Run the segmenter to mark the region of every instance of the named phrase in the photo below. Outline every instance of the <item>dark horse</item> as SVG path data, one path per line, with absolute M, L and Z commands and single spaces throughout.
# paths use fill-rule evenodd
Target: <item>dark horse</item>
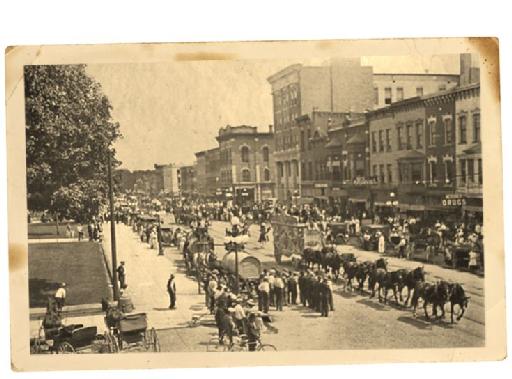
M 416 286 L 419 282 L 425 282 L 425 274 L 423 266 L 419 266 L 413 270 L 402 269 L 398 270 L 402 273 L 402 277 L 403 279 L 401 283 L 399 283 L 398 290 L 401 303 L 403 300 L 402 292 L 404 287 L 408 288 L 407 289 L 407 297 L 403 305 L 407 307 L 411 294 L 414 290 Z
M 375 284 L 379 284 L 378 293 L 379 302 L 387 303 L 387 295 L 389 290 L 392 290 L 395 300 L 396 304 L 399 304 L 397 295 L 399 283 L 403 280 L 402 275 L 400 271 L 387 272 L 384 268 L 377 268 L 373 274 L 373 278 L 371 290 L 372 292 L 370 297 L 375 297 Z M 383 291 L 383 297 L 381 296 Z
M 420 282 L 416 285 L 412 299 L 413 315 L 416 316 L 416 310 L 419 298 L 423 299 L 423 306 L 426 319 L 430 319 L 427 309 L 428 304 L 432 304 L 432 313 L 435 318 L 437 315 L 437 308 L 441 308 L 441 317 L 445 317 L 444 305 L 449 299 L 449 293 L 450 289 L 448 283 L 443 281 L 441 281 L 435 284 L 424 282 Z
M 464 314 L 467 308 L 470 297 L 466 296 L 463 287 L 458 283 L 450 283 L 449 285 L 450 297 L 449 297 L 451 312 L 451 323 L 454 323 L 454 305 L 458 305 L 460 309 L 460 313 L 457 316 L 457 321 L 460 321 Z

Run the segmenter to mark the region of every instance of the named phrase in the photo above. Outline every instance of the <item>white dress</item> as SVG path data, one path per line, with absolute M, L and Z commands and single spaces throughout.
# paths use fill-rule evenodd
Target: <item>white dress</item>
M 385 252 L 385 240 L 384 236 L 380 236 L 378 242 L 378 251 L 381 255 L 382 254 Z

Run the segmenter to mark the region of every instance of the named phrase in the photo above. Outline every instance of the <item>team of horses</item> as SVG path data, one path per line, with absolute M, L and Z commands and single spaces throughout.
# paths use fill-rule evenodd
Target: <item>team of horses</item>
M 412 307 L 414 317 L 421 298 L 426 319 L 430 320 L 431 316 L 428 312 L 427 307 L 432 305 L 432 316 L 438 318 L 445 318 L 445 304 L 449 303 L 451 312 L 451 323 L 462 318 L 468 306 L 470 297 L 466 295 L 463 286 L 459 283 L 448 282 L 443 280 L 432 283 L 426 281 L 424 267 L 420 266 L 413 269 L 400 269 L 392 271 L 388 270 L 388 259 L 380 258 L 375 261 L 366 261 L 362 262 L 347 260 L 343 260 L 342 256 L 334 249 L 328 249 L 324 251 L 304 251 L 304 259 L 308 267 L 322 267 L 326 272 L 329 267 L 336 280 L 341 275 L 344 281 L 346 291 L 358 291 L 363 294 L 365 282 L 371 298 L 378 297 L 379 302 L 386 304 L 391 291 L 396 304 L 402 307 Z M 405 288 L 407 295 L 404 301 L 403 294 Z M 459 309 L 458 314 L 454 313 L 457 305 Z M 438 310 L 442 311 L 438 317 Z M 342 267 L 343 273 L 339 274 Z

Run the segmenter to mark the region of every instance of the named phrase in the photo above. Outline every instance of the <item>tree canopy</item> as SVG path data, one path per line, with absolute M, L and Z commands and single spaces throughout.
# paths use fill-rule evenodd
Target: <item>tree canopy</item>
M 108 155 L 115 140 L 120 137 L 119 124 L 113 121 L 111 115 L 112 107 L 108 99 L 102 92 L 100 84 L 87 75 L 84 65 L 50 65 L 40 66 L 32 65 L 24 68 L 26 127 L 27 187 L 29 210 L 48 210 L 63 217 L 84 221 L 97 214 L 106 201 L 108 188 L 107 173 Z M 114 167 L 119 163 L 113 158 Z

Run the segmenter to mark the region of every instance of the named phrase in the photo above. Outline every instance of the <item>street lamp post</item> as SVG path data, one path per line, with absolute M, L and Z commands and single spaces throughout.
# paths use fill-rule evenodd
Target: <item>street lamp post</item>
M 161 225 L 161 221 L 159 213 L 158 216 L 157 234 L 158 250 L 158 254 L 159 256 L 163 256 L 164 254 L 162 243 Z
M 112 271 L 113 297 L 116 302 L 119 298 L 119 288 L 117 274 L 117 264 L 116 241 L 116 237 L 114 215 L 114 207 L 113 184 L 112 167 L 111 156 L 112 152 L 109 150 L 108 157 L 108 169 L 109 191 L 110 213 L 111 235 L 111 249 Z

